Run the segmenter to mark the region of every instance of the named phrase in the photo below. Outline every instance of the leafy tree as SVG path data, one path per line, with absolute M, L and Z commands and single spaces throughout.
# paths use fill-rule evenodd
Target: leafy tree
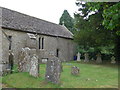
M 119 16 L 120 12 L 120 2 L 108 2 L 104 3 L 106 2 L 103 2 L 99 3 L 101 2 L 98 2 L 94 3 L 87 3 L 87 5 L 88 5 L 90 10 L 97 12 L 99 12 L 102 8 L 103 22 L 102 23 L 105 27 L 106 28 L 110 30 L 116 30 L 116 34 L 120 35 L 120 31 L 119 27 L 120 29 L 120 24 L 119 19 L 120 21 L 120 14 Z
M 101 10 L 102 10 L 102 14 L 103 18 L 102 24 L 105 25 L 103 26 L 109 30 L 111 30 L 115 32 L 114 36 L 115 34 L 115 41 L 114 39 L 115 46 L 115 50 L 114 48 L 115 52 L 115 55 L 117 60 L 120 60 L 120 2 L 97 2 L 95 3 L 87 3 L 88 7 L 89 5 L 89 10 L 92 10 L 98 12 Z
M 61 17 L 60 18 L 59 24 L 62 25 L 64 24 L 66 27 L 67 28 L 69 29 L 67 30 L 73 31 L 74 29 L 73 30 L 74 24 L 73 19 L 70 15 L 67 10 L 64 10 L 64 11 Z
M 93 10 L 89 9 L 90 7 L 87 3 L 83 4 L 82 2 L 79 2 L 75 4 L 82 6 L 80 7 L 82 8 L 79 8 L 80 13 L 76 13 L 75 16 L 75 27 L 78 28 L 79 31 L 76 31 L 75 36 L 74 34 L 74 38 L 75 42 L 77 42 L 79 46 L 80 50 L 82 48 L 85 53 L 85 51 L 94 52 L 103 51 L 103 47 L 109 47 L 114 46 L 113 41 L 114 37 L 113 35 L 113 31 L 106 30 L 102 24 L 103 18 L 102 13 L 102 9 L 99 10 L 99 12 L 97 12 L 94 14 L 90 15 L 90 14 L 92 11 Z M 114 47 L 110 48 L 109 48 L 110 50 L 109 51 Z M 109 49 L 104 48 L 105 51 L 105 49 L 107 50 Z

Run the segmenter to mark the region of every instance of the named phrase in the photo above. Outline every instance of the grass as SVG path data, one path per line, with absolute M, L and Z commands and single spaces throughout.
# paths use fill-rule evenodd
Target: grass
M 37 78 L 35 78 L 29 75 L 29 73 L 23 72 L 19 73 L 15 72 L 12 74 L 7 75 L 2 78 L 3 79 L 3 83 L 8 85 L 9 87 L 18 88 L 118 88 L 118 67 L 114 65 L 110 66 L 91 64 L 79 63 L 72 61 L 73 62 L 63 63 L 63 72 L 61 73 L 60 84 L 58 85 L 53 84 L 49 82 L 46 82 L 44 78 L 45 72 L 45 64 L 41 64 L 40 67 L 40 76 Z M 71 68 L 72 66 L 76 66 L 80 68 L 80 74 L 77 76 L 75 76 L 71 75 Z

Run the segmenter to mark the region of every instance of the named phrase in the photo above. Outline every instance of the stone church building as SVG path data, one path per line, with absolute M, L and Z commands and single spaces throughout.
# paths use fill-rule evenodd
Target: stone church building
M 49 57 L 48 53 L 52 52 L 57 57 L 61 59 L 59 60 L 66 61 L 73 60 L 74 50 L 73 38 L 73 34 L 63 25 L 60 25 L 56 24 L 43 20 L 30 16 L 24 14 L 11 10 L 1 7 L 0 8 L 0 60 L 0 64 L 8 62 L 9 58 L 9 50 L 11 50 L 14 55 L 14 63 L 17 63 L 19 55 L 20 50 L 23 48 L 28 46 L 27 42 L 30 41 L 28 39 L 29 34 L 34 34 L 37 38 L 37 43 L 31 42 L 29 42 L 29 45 L 34 48 L 34 46 L 37 50 L 37 54 L 39 58 L 39 62 L 40 62 L 44 59 L 48 59 Z M 0 66 L 1 68 L 1 64 Z

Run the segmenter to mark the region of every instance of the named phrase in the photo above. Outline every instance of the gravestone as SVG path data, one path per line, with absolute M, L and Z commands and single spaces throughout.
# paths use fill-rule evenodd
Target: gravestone
M 29 72 L 31 67 L 30 64 L 31 66 L 31 59 L 33 59 L 34 58 L 35 60 L 35 57 L 34 54 L 38 55 L 35 53 L 37 53 L 36 49 L 37 45 L 36 42 L 37 44 L 36 35 L 35 34 L 27 33 L 28 36 L 26 38 L 26 47 L 24 48 L 22 48 L 21 52 L 19 54 L 18 67 L 18 71 L 21 72 Z
M 26 47 L 27 48 L 22 48 L 21 52 L 19 54 L 18 69 L 18 71 L 21 72 L 29 72 L 30 68 L 30 53 L 29 55 L 30 51 L 30 48 Z
M 114 64 L 116 63 L 115 58 L 113 55 L 111 58 L 111 63 Z
M 71 74 L 74 75 L 79 75 L 79 71 L 80 71 L 78 67 L 74 66 L 71 68 Z
M 77 61 L 81 61 L 80 56 L 81 58 L 81 55 L 78 51 L 77 57 Z
M 55 84 L 59 84 L 60 82 L 61 68 L 61 61 L 58 59 L 60 58 L 58 58 L 53 55 L 51 55 L 47 62 L 46 72 L 45 77 L 46 80 L 51 82 Z
M 85 53 L 84 56 L 85 57 L 84 62 L 89 62 L 89 57 L 88 53 Z
M 38 77 L 39 75 L 39 65 L 38 58 L 36 54 L 35 53 L 31 59 L 30 65 L 30 69 L 29 74 L 35 77 Z
M 96 63 L 100 63 L 98 64 L 102 63 L 101 54 L 99 53 L 95 56 L 97 56 Z
M 91 58 L 91 61 L 94 61 L 94 58 Z

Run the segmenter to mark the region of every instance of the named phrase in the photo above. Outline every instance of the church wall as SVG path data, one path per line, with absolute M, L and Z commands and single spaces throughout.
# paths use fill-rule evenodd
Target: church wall
M 0 66 L 1 70 L 0 71 L 2 71 L 6 70 L 6 67 L 8 67 L 8 63 L 9 53 L 8 49 L 9 47 L 8 48 L 9 42 L 6 37 L 2 31 L 2 28 L 0 28 Z M 0 77 L 2 74 L 2 72 L 0 72 Z
M 2 75 L 2 31 L 0 30 L 0 77 Z M 1 28 L 0 28 L 1 29 Z
M 37 53 L 39 57 L 40 62 L 41 60 L 41 59 L 45 58 L 49 58 L 49 53 L 51 53 L 51 52 L 55 54 L 56 56 L 57 52 L 57 48 L 58 50 L 58 56 L 62 61 L 66 61 L 73 60 L 73 53 L 74 55 L 73 48 L 73 43 L 71 39 L 67 39 L 63 38 L 55 37 L 43 35 L 37 35 Z M 19 55 L 21 48 L 26 47 L 26 40 L 29 38 L 27 38 L 28 36 L 26 32 L 22 32 L 13 30 L 3 29 L 3 30 L 8 36 L 12 36 L 12 38 L 11 49 L 14 55 L 15 60 L 13 61 L 16 63 L 17 63 Z M 6 60 L 8 59 L 9 43 L 9 42 L 4 35 L 2 36 L 3 40 L 3 47 L 4 45 L 3 49 L 4 55 L 2 56 L 7 57 L 3 59 Z M 44 39 L 44 47 L 43 49 L 39 49 L 39 37 L 43 37 Z M 33 45 L 35 45 L 34 42 Z

